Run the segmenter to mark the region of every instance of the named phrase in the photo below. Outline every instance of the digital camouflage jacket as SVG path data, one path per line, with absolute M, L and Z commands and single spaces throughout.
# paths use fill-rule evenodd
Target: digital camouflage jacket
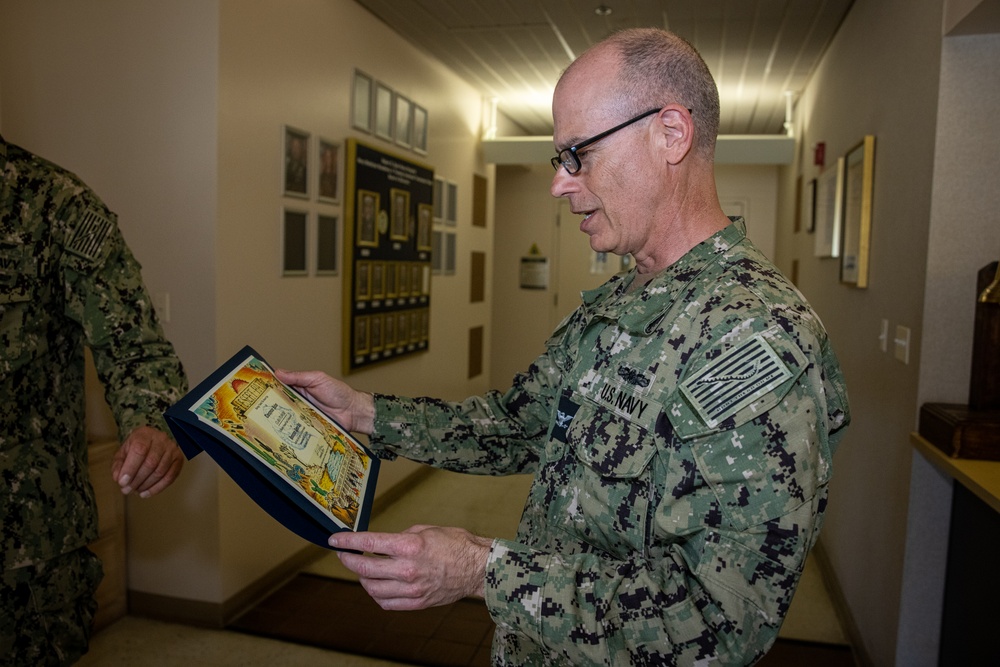
M 84 421 L 84 345 L 89 346 L 122 436 L 144 424 L 166 429 L 161 413 L 187 390 L 183 369 L 156 319 L 137 264 L 121 236 L 115 215 L 74 175 L 0 139 L 0 386 L 0 522 L 0 549 L 5 570 L 36 563 L 88 544 L 97 535 L 96 512 L 88 473 Z
M 481 474 L 535 474 L 515 541 L 494 540 L 485 575 L 486 605 L 498 625 L 492 649 L 495 665 L 739 665 L 753 663 L 773 644 L 822 521 L 832 456 L 850 418 L 843 377 L 821 322 L 802 296 L 747 239 L 741 218 L 733 224 L 696 247 L 640 290 L 628 291 L 634 271 L 583 294 L 583 304 L 562 323 L 547 342 L 545 351 L 506 393 L 493 392 L 460 403 L 376 396 L 376 429 L 371 446 L 443 468 Z

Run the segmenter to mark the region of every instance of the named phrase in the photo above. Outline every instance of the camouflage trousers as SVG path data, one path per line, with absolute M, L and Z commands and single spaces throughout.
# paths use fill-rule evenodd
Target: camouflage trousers
M 101 561 L 85 547 L 35 565 L 4 571 L 0 583 L 0 667 L 72 665 L 87 651 L 92 624 L 97 605 L 94 594 L 103 576 Z

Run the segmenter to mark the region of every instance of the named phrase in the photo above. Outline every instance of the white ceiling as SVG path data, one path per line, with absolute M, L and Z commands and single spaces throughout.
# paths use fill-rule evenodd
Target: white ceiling
M 488 98 L 497 98 L 498 109 L 530 135 L 552 135 L 551 93 L 562 70 L 585 49 L 614 30 L 634 26 L 661 26 L 682 35 L 700 51 L 719 85 L 722 108 L 720 134 L 782 134 L 786 111 L 786 91 L 801 92 L 854 0 L 356 0 L 415 46 L 443 62 Z M 600 16 L 598 7 L 611 10 Z

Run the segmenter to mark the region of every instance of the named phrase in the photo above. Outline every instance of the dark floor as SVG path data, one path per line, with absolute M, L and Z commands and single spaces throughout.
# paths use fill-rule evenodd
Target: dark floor
M 229 629 L 345 652 L 418 665 L 463 666 L 489 666 L 494 624 L 482 602 L 461 600 L 451 605 L 410 612 L 394 612 L 382 610 L 357 583 L 301 573 L 293 580 L 235 621 Z
M 355 654 L 418 665 L 488 667 L 494 625 L 482 602 L 463 600 L 451 605 L 410 612 L 391 612 L 382 610 L 357 583 L 308 574 L 301 574 L 235 621 L 228 629 Z M 760 667 L 855 667 L 850 647 L 779 639 L 767 656 L 757 663 Z

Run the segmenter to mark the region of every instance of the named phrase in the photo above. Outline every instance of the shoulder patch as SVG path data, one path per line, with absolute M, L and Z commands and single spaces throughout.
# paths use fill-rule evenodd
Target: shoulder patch
M 93 209 L 88 209 L 76 225 L 71 238 L 66 246 L 66 250 L 92 261 L 98 258 L 101 250 L 112 229 L 112 222 L 106 217 Z
M 738 346 L 728 351 L 686 380 L 680 387 L 681 391 L 707 425 L 713 427 L 793 376 L 792 372 L 781 360 L 759 332 Z

